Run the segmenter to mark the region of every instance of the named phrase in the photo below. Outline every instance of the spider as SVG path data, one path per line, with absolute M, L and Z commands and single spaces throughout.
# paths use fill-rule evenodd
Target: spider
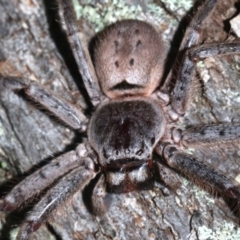
M 1 76 L 1 87 L 11 90 L 22 90 L 35 101 L 38 102 L 72 128 L 81 132 L 87 132 L 88 140 L 80 144 L 75 150 L 64 154 L 31 175 L 14 188 L 6 197 L 1 200 L 0 206 L 3 211 L 13 211 L 28 199 L 49 186 L 57 179 L 62 177 L 54 187 L 50 188 L 26 219 L 19 234 L 17 239 L 27 239 L 30 233 L 38 229 L 41 224 L 57 206 L 75 192 L 84 188 L 95 176 L 99 177 L 96 185 L 93 190 L 92 199 L 93 208 L 96 214 L 103 215 L 107 210 L 107 192 L 123 193 L 138 189 L 142 190 L 152 188 L 155 178 L 154 174 L 158 174 L 164 179 L 162 172 L 163 165 L 159 159 L 153 157 L 153 153 L 162 157 L 163 163 L 190 178 L 200 182 L 222 194 L 234 199 L 239 200 L 240 189 L 236 184 L 221 174 L 199 162 L 191 155 L 184 152 L 187 147 L 206 143 L 212 144 L 224 141 L 232 141 L 239 137 L 239 130 L 240 124 L 217 124 L 198 126 L 183 130 L 177 127 L 177 121 L 184 116 L 189 102 L 195 62 L 206 57 L 239 52 L 239 42 L 204 44 L 197 47 L 201 23 L 211 12 L 218 1 L 206 1 L 199 10 L 187 31 L 180 48 L 183 53 L 182 62 L 179 69 L 175 85 L 172 90 L 171 77 L 164 82 L 162 78 L 164 60 L 160 57 L 164 50 L 163 40 L 152 26 L 144 22 L 133 20 L 127 20 L 114 24 L 98 35 L 92 63 L 85 43 L 83 34 L 78 30 L 70 2 L 62 0 L 61 3 L 69 35 L 69 39 L 90 100 L 95 110 L 89 120 L 83 112 L 74 106 L 56 97 L 51 93 L 34 82 L 23 78 Z

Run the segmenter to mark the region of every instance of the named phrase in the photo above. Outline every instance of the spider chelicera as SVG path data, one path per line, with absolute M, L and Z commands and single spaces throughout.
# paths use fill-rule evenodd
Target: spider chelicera
M 198 11 L 187 30 L 180 48 L 182 56 L 182 61 L 176 78 L 174 87 L 172 87 L 172 78 L 163 79 L 164 51 L 164 43 L 154 27 L 144 22 L 135 20 L 125 20 L 110 26 L 96 37 L 93 55 L 91 60 L 83 34 L 77 26 L 70 1 L 61 0 L 61 4 L 68 32 L 68 37 L 85 86 L 94 111 L 89 119 L 81 110 L 57 97 L 33 81 L 18 77 L 0 76 L 0 86 L 13 91 L 23 90 L 29 97 L 43 106 L 72 128 L 78 131 L 87 133 L 88 140 L 78 145 L 75 151 L 70 151 L 57 158 L 25 179 L 0 201 L 1 211 L 13 211 L 27 200 L 46 188 L 59 178 L 59 182 L 46 193 L 26 218 L 17 239 L 27 239 L 29 233 L 38 229 L 41 224 L 57 206 L 75 192 L 84 188 L 97 174 L 99 178 L 92 194 L 92 203 L 95 214 L 102 215 L 107 211 L 106 196 L 107 192 L 123 193 L 139 189 L 148 189 L 152 187 L 155 180 L 154 174 L 162 175 L 162 163 L 153 157 L 153 153 L 162 157 L 163 163 L 190 178 L 224 195 L 237 200 L 240 200 L 240 188 L 228 178 L 199 162 L 191 155 L 183 151 L 188 147 L 200 144 L 214 144 L 225 141 L 232 141 L 240 137 L 240 123 L 203 125 L 181 130 L 176 127 L 176 123 L 186 112 L 190 97 L 195 62 L 205 58 L 220 55 L 239 53 L 240 45 L 238 41 L 227 43 L 213 43 L 198 45 L 201 24 L 210 13 L 218 1 L 214 0 L 206 1 Z

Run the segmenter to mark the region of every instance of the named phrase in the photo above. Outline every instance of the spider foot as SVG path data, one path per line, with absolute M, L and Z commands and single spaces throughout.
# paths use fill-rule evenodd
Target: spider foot
M 33 232 L 37 231 L 40 227 L 42 223 L 41 221 L 28 221 L 22 225 L 20 230 L 17 236 L 16 240 L 25 240 L 29 239 L 29 234 L 31 234 Z

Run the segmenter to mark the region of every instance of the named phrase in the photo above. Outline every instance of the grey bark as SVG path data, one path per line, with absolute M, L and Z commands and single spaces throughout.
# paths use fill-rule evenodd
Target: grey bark
M 57 236 L 63 239 L 188 239 L 228 239 L 239 239 L 239 232 L 238 217 L 231 213 L 230 208 L 221 197 L 215 197 L 183 178 L 183 183 L 177 191 L 163 191 L 156 187 L 152 190 L 112 196 L 112 204 L 106 216 L 100 218 L 91 214 L 88 207 L 89 194 L 88 190 L 76 194 L 58 208 L 48 219 L 51 231 L 43 225 L 37 232 L 31 235 L 30 239 L 53 239 Z M 19 74 L 37 81 L 66 99 L 83 107 L 87 105 L 81 96 L 85 94 L 73 64 L 64 34 L 59 29 L 59 25 L 54 14 L 57 8 L 56 4 L 51 5 L 47 1 L 36 0 L 30 1 L 0 0 L 0 49 L 1 71 L 6 71 L 10 74 Z M 75 147 L 81 138 L 68 128 L 27 99 L 21 92 L 17 94 L 0 90 L 0 162 L 2 167 L 0 171 L 1 181 L 0 192 L 2 196 L 13 184 L 19 182 L 18 176 L 27 172 L 35 166 Z M 239 56 L 227 56 L 219 58 L 209 58 L 199 63 L 197 67 L 198 77 L 196 77 L 194 91 L 191 105 L 181 126 L 191 126 L 204 123 L 210 123 L 240 121 L 240 73 Z M 239 144 L 229 145 L 223 147 L 201 148 L 197 151 L 189 150 L 202 161 L 230 177 L 234 178 L 240 173 Z M 225 41 L 228 35 L 228 27 L 229 21 L 236 13 L 235 0 L 220 2 L 212 16 L 204 25 L 202 38 L 211 41 Z M 22 215 L 16 214 L 6 218 L 6 224 L 1 225 L 0 239 L 14 239 L 14 227 L 24 219 Z M 181 19 L 185 13 L 177 12 L 166 14 L 168 20 Z M 166 37 L 167 41 L 173 37 L 175 28 L 171 30 Z M 177 45 L 176 36 L 172 44 L 172 50 Z M 164 29 L 168 27 L 169 22 L 158 27 Z M 77 92 L 80 87 L 81 95 Z M 70 72 L 66 66 L 71 67 Z

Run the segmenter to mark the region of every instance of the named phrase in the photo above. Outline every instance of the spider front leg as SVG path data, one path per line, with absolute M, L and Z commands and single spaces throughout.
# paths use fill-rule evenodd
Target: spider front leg
M 96 175 L 93 164 L 92 160 L 90 160 L 86 167 L 81 166 L 68 173 L 65 177 L 61 179 L 59 183 L 55 185 L 52 189 L 50 189 L 40 201 L 33 209 L 31 213 L 27 217 L 20 230 L 17 237 L 17 240 L 22 240 L 29 239 L 28 236 L 31 232 L 36 231 L 40 227 L 42 223 L 56 207 L 64 201 L 71 195 L 78 191 L 81 191 Z
M 69 126 L 74 129 L 84 132 L 86 129 L 87 123 L 88 121 L 85 115 L 78 109 L 69 103 L 65 102 L 61 98 L 57 97 L 51 92 L 45 89 L 35 82 L 24 78 L 18 77 L 5 77 L 0 75 L 0 89 L 4 89 L 15 91 L 23 90 L 26 94 L 28 96 L 35 101 L 39 103 Z
M 29 199 L 33 197 L 43 191 L 47 187 L 51 185 L 55 180 L 77 167 L 83 164 L 85 158 L 86 150 L 84 144 L 80 144 L 75 151 L 71 151 L 54 159 L 49 163 L 31 175 L 26 178 L 15 187 L 0 201 L 0 211 L 9 212 L 13 211 L 16 209 Z
M 158 153 L 162 153 L 168 165 L 174 169 L 175 169 L 187 177 L 208 189 L 210 192 L 214 192 L 214 190 L 223 195 L 231 198 L 240 201 L 240 186 L 234 182 L 223 175 L 217 172 L 200 162 L 196 159 L 190 155 L 180 151 L 176 147 L 172 145 L 167 145 L 161 152 L 161 145 L 158 149 Z

